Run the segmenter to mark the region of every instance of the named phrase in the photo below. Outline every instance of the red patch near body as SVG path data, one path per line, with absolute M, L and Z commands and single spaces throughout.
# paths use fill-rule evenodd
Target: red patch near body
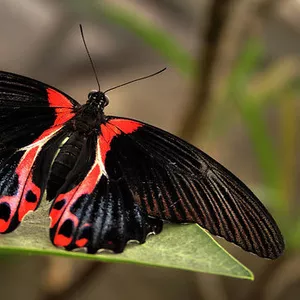
M 101 134 L 99 140 L 102 162 L 105 163 L 106 155 L 107 153 L 110 149 L 110 145 L 113 138 L 122 133 L 127 134 L 129 134 L 133 132 L 143 125 L 142 123 L 136 121 L 123 119 L 113 119 L 111 120 L 110 120 L 106 123 L 101 125 Z
M 138 128 L 143 126 L 143 124 L 137 121 L 130 120 L 124 119 L 111 119 L 113 120 L 109 120 L 108 124 L 114 125 L 120 131 L 126 134 L 129 134 L 133 132 L 138 129 Z
M 55 90 L 51 88 L 47 88 L 48 98 L 49 103 L 51 107 L 67 108 L 71 109 L 73 108 L 73 104 L 71 103 L 67 97 Z
M 55 120 L 53 126 L 57 126 L 62 124 L 66 122 L 72 118 L 75 114 L 73 111 L 73 104 L 62 94 L 48 87 L 47 91 L 48 95 L 49 106 L 55 108 L 56 119 Z

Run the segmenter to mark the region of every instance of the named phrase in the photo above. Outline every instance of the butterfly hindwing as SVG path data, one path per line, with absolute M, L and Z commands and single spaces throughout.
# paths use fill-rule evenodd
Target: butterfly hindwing
M 74 116 L 74 107 L 79 104 L 69 97 L 55 89 L 40 82 L 29 78 L 14 74 L 5 72 L 0 72 L 0 187 L 0 233 L 10 232 L 15 229 L 27 212 L 37 208 L 45 189 L 45 185 L 52 160 L 62 140 L 66 137 L 66 133 L 62 130 L 64 123 Z M 47 149 L 47 157 L 44 155 Z
M 123 180 L 118 180 L 108 177 L 103 162 L 103 158 L 108 150 L 109 144 L 103 135 L 94 135 L 87 138 L 74 168 L 69 174 L 64 185 L 63 185 L 53 203 L 50 211 L 51 223 L 50 237 L 54 245 L 64 247 L 69 250 L 75 248 L 86 247 L 89 253 L 94 253 L 101 249 L 109 249 L 115 252 L 122 252 L 129 240 L 136 240 L 142 243 L 150 232 L 158 233 L 162 228 L 162 221 L 147 217 L 140 209 L 137 203 L 133 201 L 131 194 Z M 90 163 L 86 161 L 86 157 L 92 157 L 93 161 L 87 174 L 83 170 L 83 166 L 81 160 L 89 165 Z M 74 181 L 77 177 L 78 173 L 84 173 L 84 179 L 74 187 Z M 115 134 L 108 129 L 111 135 Z

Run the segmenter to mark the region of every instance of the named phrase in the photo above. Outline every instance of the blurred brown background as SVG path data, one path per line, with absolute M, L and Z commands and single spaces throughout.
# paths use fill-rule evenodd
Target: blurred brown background
M 102 88 L 105 89 L 132 79 L 149 74 L 165 66 L 169 69 L 161 75 L 111 92 L 107 114 L 119 115 L 137 118 L 180 135 L 202 149 L 221 162 L 257 191 L 275 216 L 287 239 L 288 249 L 284 257 L 274 262 L 259 259 L 223 242 L 228 249 L 255 273 L 256 278 L 254 282 L 182 271 L 131 265 L 90 263 L 85 261 L 48 257 L 0 257 L 0 299 L 139 299 L 203 299 L 207 300 L 300 299 L 300 280 L 299 231 L 297 185 L 299 178 L 297 155 L 299 151 L 299 102 L 300 0 L 125 0 L 87 1 L 43 0 L 2 0 L 0 8 L 0 69 L 18 73 L 43 81 L 64 91 L 80 102 L 86 102 L 88 91 L 97 88 L 94 76 L 80 37 L 78 25 L 83 23 L 87 42 L 98 72 Z M 191 59 L 194 71 L 185 71 L 185 61 L 164 53 L 159 47 L 155 49 L 151 43 L 123 24 L 117 22 L 104 10 L 112 4 L 119 8 L 128 11 L 170 35 Z M 240 110 L 235 107 L 243 107 L 244 100 L 260 111 L 269 136 L 273 142 L 278 164 L 278 180 L 268 180 L 268 160 L 258 159 L 264 140 L 259 141 L 260 130 L 254 131 L 255 119 L 251 119 L 253 110 Z M 252 43 L 264 49 L 260 59 L 249 62 L 253 50 Z M 238 89 L 243 73 L 247 74 L 246 89 Z M 266 196 L 265 188 L 274 190 L 278 201 Z M 238 103 L 230 100 L 236 97 Z

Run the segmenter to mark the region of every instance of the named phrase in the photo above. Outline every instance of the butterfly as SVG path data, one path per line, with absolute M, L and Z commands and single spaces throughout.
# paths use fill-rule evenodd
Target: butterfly
M 122 252 L 128 242 L 134 240 L 143 244 L 150 233 L 160 234 L 164 222 L 179 223 L 196 223 L 214 235 L 220 236 L 248 251 L 265 258 L 275 259 L 283 253 L 284 241 L 281 233 L 273 218 L 261 202 L 238 178 L 208 155 L 185 141 L 163 130 L 134 119 L 105 115 L 104 110 L 109 102 L 106 92 L 91 91 L 88 95 L 86 104 L 81 105 L 71 97 L 58 89 L 36 80 L 19 75 L 2 71 L 0 75 L 0 233 L 9 233 L 16 229 L 26 214 L 37 209 L 44 195 L 51 204 L 49 215 L 51 219 L 50 230 L 50 239 L 55 246 L 63 247 L 67 250 L 85 247 L 88 253 L 95 253 L 101 249 L 113 250 L 116 254 Z

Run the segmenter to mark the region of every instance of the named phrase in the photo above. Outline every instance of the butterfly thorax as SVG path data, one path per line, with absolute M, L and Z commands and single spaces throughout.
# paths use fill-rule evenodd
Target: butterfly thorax
M 84 136 L 89 136 L 89 135 L 94 133 L 98 134 L 100 130 L 100 126 L 104 121 L 105 123 L 105 116 L 102 110 L 99 110 L 89 104 L 84 104 L 86 105 L 81 106 L 76 112 L 75 116 L 66 124 L 68 128 L 69 129 L 73 132 L 77 132 L 83 135 Z
M 73 131 L 75 131 L 87 136 L 93 133 L 99 133 L 100 129 L 100 125 L 105 122 L 105 116 L 103 111 L 105 106 L 108 104 L 108 99 L 103 92 L 93 91 L 89 93 L 87 102 L 83 105 L 78 108 L 75 115 L 68 124 L 69 128 Z
M 76 165 L 77 167 L 77 172 L 81 173 L 83 168 L 78 168 L 78 163 L 83 152 L 87 151 L 84 146 L 91 143 L 100 133 L 101 124 L 105 123 L 105 116 L 103 111 L 104 107 L 107 103 L 104 93 L 94 92 L 90 92 L 87 103 L 74 109 L 75 111 L 75 116 L 66 123 L 65 128 L 67 130 L 69 138 L 65 141 L 53 162 L 47 186 L 48 199 L 52 199 L 55 197 L 56 193 L 63 185 L 66 179 Z

